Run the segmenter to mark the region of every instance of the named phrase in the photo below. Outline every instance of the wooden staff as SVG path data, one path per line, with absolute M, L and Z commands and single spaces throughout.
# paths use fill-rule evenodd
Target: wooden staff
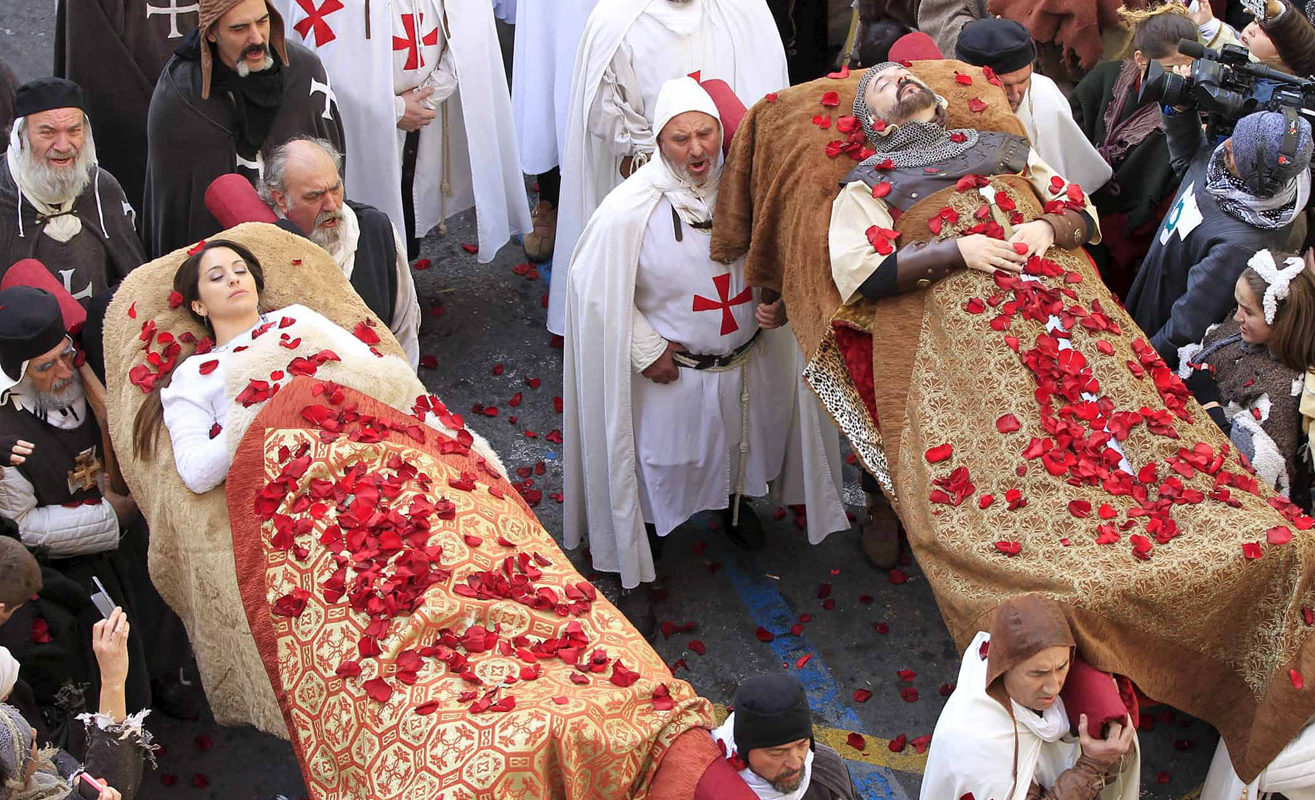
M 87 364 L 83 363 L 79 370 L 88 404 L 99 425 L 101 436 L 104 467 L 110 489 L 120 495 L 130 495 L 131 491 L 124 480 L 109 436 L 109 424 L 106 406 L 106 389 L 99 379 Z

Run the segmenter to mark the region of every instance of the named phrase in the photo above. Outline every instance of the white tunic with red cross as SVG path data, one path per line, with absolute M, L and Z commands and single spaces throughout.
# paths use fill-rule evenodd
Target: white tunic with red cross
M 393 17 L 392 45 L 394 69 L 394 91 L 399 94 L 421 85 L 438 66 L 444 49 L 444 34 L 442 24 L 442 4 L 436 0 L 392 0 L 394 10 Z
M 632 398 L 641 505 L 646 520 L 663 536 L 699 511 L 726 508 L 737 483 L 742 425 L 742 387 L 748 381 L 748 453 L 745 461 L 743 490 L 746 496 L 763 496 L 782 470 L 795 397 L 792 351 L 794 344 L 789 331 L 763 331 L 745 365 L 720 372 L 680 368 L 678 381 L 660 385 L 636 373 L 632 381 Z M 634 304 L 659 334 L 697 354 L 726 355 L 750 340 L 757 330 L 755 292 L 745 284 L 743 260 L 724 265 L 709 258 L 710 233 L 680 222 L 682 241 L 676 241 L 671 204 L 663 197 L 648 220 L 641 246 L 635 284 Z

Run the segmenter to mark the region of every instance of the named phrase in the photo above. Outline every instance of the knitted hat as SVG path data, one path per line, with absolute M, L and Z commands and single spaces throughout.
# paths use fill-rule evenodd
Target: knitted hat
M 25 286 L 14 286 L 0 291 L 0 396 L 22 380 L 29 360 L 48 352 L 58 346 L 67 334 L 59 304 L 54 296 L 43 290 Z
M 199 45 L 202 74 L 202 99 L 208 99 L 210 90 L 214 55 L 206 37 L 212 32 L 219 19 L 244 0 L 199 0 L 200 4 L 198 32 L 200 37 Z M 284 65 L 289 64 L 284 32 L 284 24 L 281 14 L 269 0 L 265 0 L 270 17 L 269 48 L 278 55 Z
M 7 796 L 13 789 L 23 786 L 27 767 L 31 759 L 33 742 L 32 727 L 17 709 L 7 704 L 0 704 L 0 772 L 8 778 L 6 784 L 0 788 Z
M 969 64 L 989 67 L 999 75 L 1021 70 L 1034 62 L 1037 57 L 1035 45 L 1027 28 L 1014 20 L 989 17 L 972 21 L 963 27 L 955 49 L 955 57 Z
M 62 108 L 72 108 L 85 109 L 83 92 L 79 85 L 70 80 L 54 77 L 44 77 L 29 82 L 18 87 L 14 96 L 14 117 L 24 117 L 44 111 Z
M 1232 153 L 1238 176 L 1251 194 L 1262 197 L 1272 196 L 1277 188 L 1281 188 L 1309 167 L 1314 145 L 1310 123 L 1302 117 L 1295 117 L 1297 145 L 1294 154 L 1290 157 L 1280 153 L 1287 126 L 1284 115 L 1278 112 L 1265 111 L 1247 115 L 1236 123 L 1232 136 Z M 1265 190 L 1267 179 L 1272 179 L 1272 189 Z
M 26 602 L 44 588 L 40 566 L 26 546 L 17 539 L 6 536 L 0 536 L 0 601 L 10 611 Z
M 813 740 L 813 728 L 810 710 L 804 688 L 797 679 L 787 673 L 768 673 L 749 678 L 740 684 L 734 698 L 734 718 L 733 730 L 737 754 L 746 759 L 748 752 L 753 749 L 774 747 L 803 739 Z

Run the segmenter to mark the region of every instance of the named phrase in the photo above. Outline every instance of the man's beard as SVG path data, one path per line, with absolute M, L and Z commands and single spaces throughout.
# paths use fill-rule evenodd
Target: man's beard
M 912 78 L 906 78 L 901 81 L 897 90 L 897 100 L 893 105 L 889 113 L 885 115 L 886 120 L 893 124 L 901 124 L 909 120 L 917 113 L 936 106 L 938 101 L 936 95 L 928 86 Z M 918 90 L 904 97 L 905 87 L 910 84 L 917 86 Z
M 720 174 L 721 166 L 714 162 L 710 161 L 708 170 L 701 176 L 694 176 L 687 170 L 685 164 L 672 164 L 668 161 L 669 166 L 678 179 L 687 184 L 696 188 L 702 188 L 716 181 Z
M 35 187 L 43 200 L 52 204 L 61 204 L 73 201 L 84 191 L 90 182 L 93 168 L 85 146 L 81 149 L 73 147 L 62 151 L 51 148 L 44 157 L 37 157 L 26 140 L 23 147 L 24 167 L 24 181 Z M 65 166 L 56 166 L 50 160 L 51 155 L 72 155 L 75 159 Z
M 30 377 L 26 375 L 18 388 L 26 403 L 32 406 L 29 410 L 35 415 L 41 417 L 47 416 L 51 412 L 67 408 L 86 397 L 79 373 L 74 372 L 70 378 L 61 383 L 53 385 L 48 392 L 39 392 L 31 385 Z
M 239 77 L 247 77 L 253 72 L 259 72 L 267 70 L 273 66 L 273 59 L 266 44 L 251 46 L 243 50 L 236 64 L 235 70 Z M 250 66 L 248 60 L 249 55 L 264 53 L 264 59 L 260 67 L 255 69 Z
M 341 210 L 320 212 L 315 219 L 314 226 L 309 236 L 310 240 L 335 257 L 341 242 L 342 234 L 343 215 Z M 322 227 L 323 223 L 331 219 L 336 220 L 336 224 L 328 228 Z
M 796 790 L 799 786 L 804 776 L 804 771 L 801 769 L 785 777 L 780 776 L 770 781 L 774 790 L 782 794 L 788 794 Z

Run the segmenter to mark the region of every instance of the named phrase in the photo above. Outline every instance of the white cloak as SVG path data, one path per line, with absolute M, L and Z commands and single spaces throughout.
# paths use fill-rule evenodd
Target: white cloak
M 970 792 L 976 797 L 1000 800 L 1024 800 L 1033 780 L 1049 789 L 1060 774 L 1072 766 L 1082 754 L 1078 740 L 1068 736 L 1068 721 L 1060 698 L 1045 716 L 1058 712 L 1063 733 L 1059 739 L 1047 742 L 1027 725 L 1014 720 L 1019 713 L 1033 713 L 1015 706 L 1015 717 L 986 692 L 987 659 L 980 654 L 983 644 L 990 641 L 990 633 L 980 631 L 965 651 L 956 687 L 946 704 L 935 727 L 920 792 L 920 800 L 941 800 L 959 798 Z M 1131 763 L 1099 796 L 1105 800 L 1137 800 L 1140 787 L 1140 749 L 1134 737 L 1134 756 Z M 1016 780 L 1010 765 L 1014 764 L 1015 730 L 1017 734 Z
M 1112 169 L 1089 141 L 1073 118 L 1070 102 L 1051 78 L 1033 72 L 1029 89 L 1015 114 L 1023 125 L 1035 151 L 1059 175 L 1069 182 L 1078 184 L 1090 196 L 1112 177 Z
M 663 196 L 656 183 L 665 168 L 659 158 L 646 164 L 606 197 L 582 235 L 575 256 L 567 295 L 564 372 L 565 545 L 578 548 L 587 534 L 595 570 L 620 573 L 623 586 L 629 588 L 655 579 L 652 555 L 645 535 L 635 431 L 636 425 L 632 382 L 637 378 L 631 359 L 631 336 L 640 250 L 648 223 Z M 781 472 L 770 486 L 783 504 L 806 503 L 809 542 L 818 543 L 831 532 L 850 528 L 843 506 L 838 434 L 823 418 L 817 400 L 802 380 L 803 356 L 787 327 L 761 334 L 777 347 L 761 347 L 755 358 L 768 358 L 771 352 L 791 363 L 778 365 L 794 379 L 794 391 L 779 392 L 793 398 Z
M 1224 741 L 1220 739 L 1200 796 L 1200 800 L 1241 800 L 1248 797 L 1257 800 L 1271 793 L 1281 793 L 1290 800 L 1315 800 L 1315 722 L 1307 725 L 1297 737 L 1292 740 L 1252 783 L 1244 784 L 1234 770 Z
M 604 76 L 628 32 L 650 5 L 667 4 L 670 0 L 609 0 L 596 5 L 585 26 L 576 57 L 564 142 L 560 142 L 562 183 L 554 251 L 561 256 L 554 262 L 547 326 L 554 333 L 563 333 L 569 264 L 578 239 L 598 204 L 621 180 L 618 170 L 620 159 L 614 156 L 608 142 L 590 132 L 590 116 L 603 84 Z M 634 65 L 637 74 L 642 73 L 646 84 L 659 87 L 663 81 L 701 70 L 701 79 L 724 79 L 746 106 L 751 106 L 767 93 L 789 85 L 785 54 L 778 30 L 765 0 L 690 0 L 706 14 L 696 34 L 705 43 L 716 43 L 719 57 L 725 56 L 732 69 L 714 68 L 703 63 L 702 55 L 693 56 L 688 52 L 673 52 L 665 63 L 648 62 Z M 653 108 L 642 110 L 651 124 Z
M 474 206 L 477 212 L 478 260 L 487 263 L 512 236 L 532 230 L 511 117 L 510 100 L 490 0 L 443 0 L 441 19 L 432 21 L 455 62 L 459 88 L 439 109 L 439 116 L 421 131 L 414 188 L 415 232 L 421 237 L 441 221 Z M 339 105 L 349 151 L 345 180 L 347 197 L 383 210 L 399 230 L 405 230 L 401 186 L 403 132 L 396 128 L 394 81 L 394 17 L 406 10 L 393 0 L 369 0 L 371 38 L 365 38 L 365 0 L 344 0 L 343 7 L 323 15 L 316 25 L 299 0 L 273 0 L 285 19 L 286 34 L 314 51 L 324 65 Z M 443 106 L 448 116 L 449 140 L 450 195 L 441 197 L 443 157 Z M 427 16 L 417 36 L 432 34 Z
M 523 173 L 534 175 L 544 173 L 559 165 L 561 157 L 560 145 L 565 140 L 575 58 L 586 21 L 598 0 L 519 0 L 513 60 L 512 102 Z

